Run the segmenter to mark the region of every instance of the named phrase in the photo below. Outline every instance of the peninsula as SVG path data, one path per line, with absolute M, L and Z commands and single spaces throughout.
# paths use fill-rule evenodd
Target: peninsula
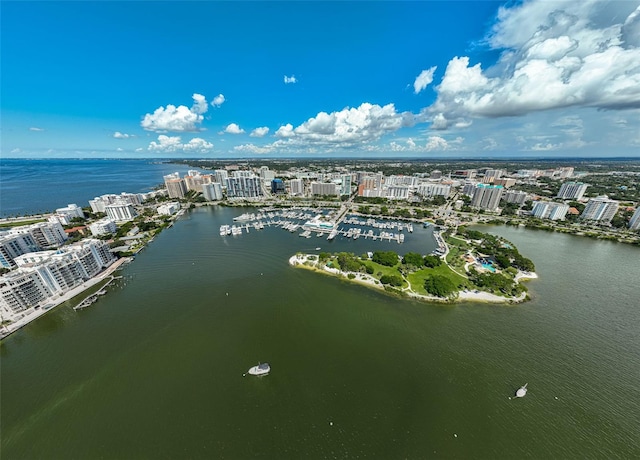
M 515 304 L 528 300 L 527 289 L 520 281 L 537 278 L 533 261 L 522 256 L 512 244 L 500 237 L 461 227 L 454 233 L 450 230 L 435 234 L 440 246 L 433 254 L 425 255 L 410 252 L 401 257 L 393 251 L 378 251 L 357 256 L 347 252 L 310 254 L 296 254 L 288 260 L 292 266 L 335 276 L 403 297 L 430 302 L 441 302 L 474 301 Z

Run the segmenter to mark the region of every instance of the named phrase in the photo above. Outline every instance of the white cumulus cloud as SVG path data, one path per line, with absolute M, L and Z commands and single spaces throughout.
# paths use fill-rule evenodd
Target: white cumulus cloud
M 141 122 L 141 127 L 149 131 L 162 132 L 166 131 L 179 132 L 184 132 L 197 131 L 204 118 L 203 114 L 206 113 L 208 107 L 206 99 L 203 95 L 194 93 L 192 97 L 194 101 L 193 107 L 189 108 L 183 105 L 175 106 L 170 104 L 165 107 L 162 106 L 155 110 L 153 114 L 146 114 Z
M 192 138 L 188 143 L 182 143 L 180 136 L 173 136 L 159 135 L 157 141 L 151 141 L 148 147 L 149 151 L 165 153 L 183 152 L 202 153 L 207 153 L 213 148 L 213 144 L 201 138 Z
M 214 97 L 212 101 L 211 100 L 211 105 L 215 107 L 220 107 L 225 101 L 226 100 L 224 95 L 222 94 L 217 95 L 219 96 Z
M 504 117 L 525 115 L 533 112 L 573 107 L 608 109 L 640 108 L 640 8 L 636 2 L 604 2 L 593 0 L 585 0 L 578 2 L 553 2 L 541 0 L 531 0 L 500 8 L 497 21 L 486 41 L 494 49 L 502 51 L 499 62 L 491 69 L 483 69 L 480 63 L 472 64 L 467 56 L 454 57 L 448 64 L 443 77 L 436 89 L 438 95 L 435 103 L 423 112 L 424 119 L 430 119 L 433 129 L 445 129 L 471 117 Z M 538 149 L 547 149 L 550 145 L 540 144 Z
M 267 127 L 259 127 L 255 129 L 250 133 L 250 137 L 264 137 L 269 132 L 269 128 Z
M 289 77 L 285 75 L 284 78 L 284 83 L 287 84 L 293 84 L 297 83 L 297 79 L 296 79 L 295 75 L 293 75 Z
M 134 136 L 129 134 L 118 132 L 120 131 L 116 131 L 115 133 L 114 131 L 113 137 L 117 139 L 126 139 Z
M 424 90 L 428 85 L 432 83 L 434 73 L 438 66 L 434 66 L 429 69 L 424 70 L 417 76 L 414 82 L 414 93 L 417 94 Z
M 241 134 L 245 132 L 243 128 L 242 130 L 237 123 L 231 123 L 225 128 L 224 132 L 226 133 L 233 134 Z
M 340 111 L 329 113 L 321 112 L 295 128 L 290 124 L 282 126 L 276 131 L 275 135 L 280 138 L 286 138 L 299 143 L 318 144 L 336 144 L 351 145 L 369 142 L 378 139 L 385 134 L 394 132 L 403 127 L 414 126 L 414 115 L 408 112 L 401 113 L 397 112 L 393 103 L 382 106 L 363 102 L 358 108 L 346 108 Z

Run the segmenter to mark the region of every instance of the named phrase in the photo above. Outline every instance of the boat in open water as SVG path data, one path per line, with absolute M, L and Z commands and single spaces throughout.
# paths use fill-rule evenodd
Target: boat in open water
M 527 383 L 525 383 L 525 385 L 521 387 L 516 391 L 516 395 L 515 396 L 520 398 L 525 396 L 527 392 Z
M 251 367 L 248 371 L 249 374 L 259 376 L 268 374 L 270 371 L 270 365 L 267 363 L 259 363 L 258 365 Z

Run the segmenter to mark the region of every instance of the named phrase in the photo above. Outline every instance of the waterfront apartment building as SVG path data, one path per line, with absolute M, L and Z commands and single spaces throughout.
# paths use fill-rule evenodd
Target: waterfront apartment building
M 317 196 L 339 196 L 339 190 L 337 184 L 333 182 L 325 182 L 327 183 L 319 182 L 311 182 L 311 194 Z
M 263 196 L 262 185 L 261 178 L 254 176 L 247 177 L 242 174 L 235 176 L 236 173 L 244 173 L 247 171 L 233 171 L 234 177 L 226 178 L 227 194 L 228 198 L 255 198 Z
M 226 184 L 226 180 L 228 177 L 228 171 L 223 169 L 221 170 L 214 170 L 213 177 L 213 182 L 216 182 L 222 184 Z
M 43 248 L 57 247 L 63 244 L 68 238 L 61 224 L 57 221 L 53 222 L 42 222 L 26 226 L 15 227 L 9 230 L 8 234 L 23 234 L 27 233 L 32 236 L 38 247 Z
M 184 198 L 187 192 L 186 184 L 184 180 L 179 178 L 177 179 L 173 179 L 165 180 L 165 185 L 167 189 L 169 198 L 180 199 Z
M 115 221 L 109 217 L 105 217 L 89 225 L 89 228 L 93 236 L 96 236 L 112 234 L 117 231 L 117 227 Z
M 498 208 L 503 191 L 503 187 L 483 184 L 478 184 L 475 188 L 472 197 L 471 206 L 481 209 L 494 211 Z
M 289 194 L 292 196 L 303 196 L 304 194 L 304 180 L 302 179 L 293 179 L 289 181 L 288 180 L 289 188 Z
M 211 183 L 205 184 L 202 185 L 202 192 L 205 199 L 209 201 L 213 201 L 222 200 L 223 196 L 222 185 L 216 181 Z
M 62 225 L 69 225 L 74 218 L 84 218 L 84 214 L 81 208 L 74 204 L 70 204 L 66 207 L 56 209 L 55 213 L 48 217 L 48 221 L 53 223 L 58 222 Z
M 526 192 L 515 190 L 507 190 L 503 195 L 502 199 L 509 203 L 524 204 L 527 196 Z
M 429 197 L 440 196 L 449 197 L 451 190 L 451 186 L 447 184 L 434 184 L 429 183 L 425 184 L 422 184 L 417 187 L 416 193 L 424 197 Z
M 638 207 L 635 211 L 629 222 L 629 229 L 634 230 L 640 230 L 640 206 L 638 206 Z
M 617 201 L 609 199 L 605 194 L 589 200 L 583 211 L 580 215 L 580 219 L 595 221 L 603 223 L 610 223 L 618 210 L 619 204 Z
M 38 251 L 41 249 L 32 236 L 28 233 L 20 233 L 12 234 L 8 232 L 0 233 L 0 266 L 11 269 L 10 268 L 16 267 L 15 258 L 26 253 Z
M 539 201 L 535 202 L 533 208 L 531 212 L 534 217 L 552 220 L 564 220 L 565 217 L 569 209 L 569 205 L 565 204 Z
M 170 202 L 160 205 L 157 209 L 157 213 L 160 215 L 165 215 L 170 216 L 176 213 L 180 210 L 181 206 L 179 202 Z
M 44 251 L 24 254 L 16 258 L 16 264 L 18 268 L 6 275 L 0 277 L 0 310 L 9 315 L 14 315 L 33 307 L 41 306 L 46 303 L 51 296 L 63 294 L 98 274 L 116 260 L 106 243 L 95 239 L 87 239 L 56 251 Z
M 568 200 L 580 200 L 583 196 L 588 186 L 588 185 L 581 182 L 567 182 L 563 183 L 558 193 L 557 198 Z
M 107 217 L 117 222 L 122 222 L 131 220 L 137 216 L 137 213 L 131 204 L 123 201 L 117 201 L 112 204 L 106 206 L 105 209 Z

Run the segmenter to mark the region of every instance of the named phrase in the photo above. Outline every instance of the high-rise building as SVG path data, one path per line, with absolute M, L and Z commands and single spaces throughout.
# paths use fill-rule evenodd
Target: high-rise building
M 68 238 L 61 224 L 57 221 L 53 222 L 42 222 L 30 225 L 11 228 L 8 233 L 11 234 L 23 234 L 27 233 L 32 236 L 38 247 L 43 248 L 57 247 L 63 244 Z
M 311 195 L 328 196 L 338 196 L 339 192 L 337 184 L 333 182 L 324 183 L 320 182 L 311 182 Z
M 429 177 L 431 178 L 429 179 L 438 179 L 442 178 L 442 173 L 441 171 L 436 169 L 431 172 Z
M 107 217 L 117 222 L 132 220 L 137 214 L 135 210 L 131 204 L 121 201 L 117 201 L 114 203 L 106 206 L 105 209 Z
M 274 194 L 284 194 L 285 192 L 285 185 L 282 179 L 276 178 L 271 181 L 271 193 Z
M 507 190 L 503 195 L 502 199 L 509 203 L 524 204 L 527 196 L 526 192 L 515 190 Z
M 475 189 L 472 197 L 471 206 L 486 210 L 494 211 L 498 208 L 503 191 L 503 186 L 495 186 L 483 184 L 478 184 Z
M 99 220 L 88 226 L 93 236 L 98 236 L 108 234 L 112 234 L 117 231 L 117 227 L 114 220 L 108 217 Z
M 303 196 L 304 194 L 304 180 L 302 179 L 294 179 L 289 181 L 289 194 L 293 196 Z
M 569 200 L 570 199 L 576 200 L 580 200 L 583 196 L 588 186 L 589 185 L 579 182 L 567 182 L 563 183 L 558 193 L 557 198 Z
M 447 184 L 432 184 L 428 183 L 426 184 L 421 184 L 417 189 L 416 193 L 425 197 L 441 196 L 448 197 L 450 194 L 451 186 Z
M 340 195 L 342 196 L 351 194 L 352 178 L 351 174 L 342 174 L 341 176 L 341 180 Z
M 589 200 L 580 216 L 580 219 L 585 220 L 591 220 L 606 223 L 610 223 L 617 211 L 619 204 L 617 201 L 609 199 L 605 194 Z
M 7 232 L 7 233 L 0 234 L 0 266 L 7 268 L 11 268 L 16 266 L 14 259 L 19 256 L 31 252 L 39 251 L 41 249 L 37 244 L 31 234 L 27 233 L 11 234 Z
M 483 180 L 483 183 L 494 183 L 495 179 L 499 179 L 504 175 L 506 175 L 506 171 L 498 169 L 496 170 L 491 169 L 487 169 L 484 174 Z
M 565 218 L 566 214 L 569 209 L 569 205 L 565 204 L 539 201 L 535 202 L 533 208 L 531 212 L 534 217 L 550 219 L 551 220 L 562 220 Z
M 205 184 L 202 185 L 202 190 L 204 198 L 209 201 L 215 201 L 222 200 L 223 196 L 222 187 L 220 183 L 216 182 Z
M 226 184 L 226 179 L 228 178 L 228 174 L 227 170 L 221 169 L 223 170 L 215 170 L 213 176 L 214 176 L 213 181 L 213 182 L 217 182 L 221 184 Z
M 195 191 L 199 192 L 202 190 L 202 186 L 204 182 L 204 177 L 199 174 L 200 173 L 193 171 L 197 174 L 192 175 L 188 175 L 184 177 L 185 184 L 187 191 Z
M 247 177 L 241 175 L 238 177 L 231 177 L 226 179 L 227 191 L 227 196 L 230 198 L 254 198 L 263 196 L 262 186 L 262 182 L 260 178 L 255 176 Z M 234 171 L 234 173 L 242 173 L 245 171 Z
M 391 186 L 387 187 L 386 192 L 386 197 L 391 199 L 398 200 L 404 200 L 408 199 L 409 195 L 409 186 L 397 185 L 395 186 Z
M 638 206 L 638 207 L 635 211 L 629 222 L 629 228 L 632 230 L 639 230 L 640 228 L 640 206 Z
M 173 179 L 165 180 L 165 184 L 167 189 L 169 198 L 175 198 L 179 199 L 184 198 L 187 192 L 186 184 L 185 184 L 184 180 L 179 178 L 177 179 Z

